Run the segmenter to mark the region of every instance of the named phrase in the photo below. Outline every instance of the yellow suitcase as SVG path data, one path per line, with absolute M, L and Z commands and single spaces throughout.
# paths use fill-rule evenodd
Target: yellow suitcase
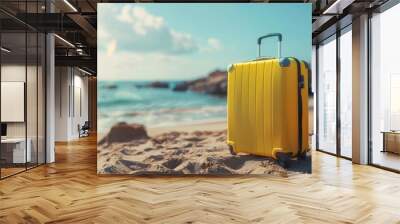
M 272 157 L 285 166 L 291 157 L 304 157 L 309 148 L 308 106 L 309 80 L 310 71 L 307 63 L 292 57 L 280 57 L 282 36 L 278 33 L 273 33 L 258 38 L 258 58 L 252 61 L 238 63 L 228 66 L 228 92 L 227 97 L 228 135 L 227 142 L 230 147 L 231 153 L 235 154 L 239 152 L 263 156 Z M 265 58 L 261 57 L 260 49 L 262 40 L 271 37 L 278 37 L 278 58 Z

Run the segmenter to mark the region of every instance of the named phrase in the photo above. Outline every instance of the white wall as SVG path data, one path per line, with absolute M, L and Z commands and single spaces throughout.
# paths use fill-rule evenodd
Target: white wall
M 79 138 L 78 125 L 83 125 L 88 119 L 88 78 L 81 72 L 75 68 L 69 67 L 56 67 L 56 80 L 55 84 L 56 88 L 55 95 L 55 141 L 67 141 Z
M 79 73 L 79 75 L 75 75 L 74 78 L 74 87 L 75 85 L 74 92 L 75 105 L 73 109 L 74 111 L 75 109 L 74 118 L 72 121 L 72 135 L 74 136 L 78 136 L 78 130 L 77 128 L 78 124 L 83 125 L 85 121 L 88 121 L 88 78 L 80 75 L 83 73 Z
M 55 114 L 54 112 L 55 118 L 55 141 L 68 141 L 68 127 L 69 129 L 68 120 L 69 115 L 68 106 L 69 108 L 68 102 L 69 98 L 68 94 L 68 90 L 70 82 L 69 72 L 69 68 L 65 67 L 56 67 L 55 70 Z

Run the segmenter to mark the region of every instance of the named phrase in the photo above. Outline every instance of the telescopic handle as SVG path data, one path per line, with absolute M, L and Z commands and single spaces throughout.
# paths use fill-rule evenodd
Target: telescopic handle
M 282 57 L 281 56 L 281 50 L 282 34 L 280 33 L 271 33 L 260 37 L 257 39 L 258 51 L 258 56 L 260 59 L 261 55 L 261 44 L 263 39 L 274 37 L 277 37 L 278 41 L 278 58 Z

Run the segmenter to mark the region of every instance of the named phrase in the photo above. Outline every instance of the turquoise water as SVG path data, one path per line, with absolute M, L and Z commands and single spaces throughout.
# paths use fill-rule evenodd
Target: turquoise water
M 146 127 L 160 127 L 199 123 L 206 121 L 226 121 L 226 98 L 191 92 L 178 92 L 172 91 L 173 86 L 178 82 L 176 81 L 170 82 L 170 89 L 152 88 L 140 88 L 136 85 L 144 85 L 150 83 L 142 81 L 99 81 L 98 86 L 98 109 L 99 113 L 98 122 L 99 131 L 104 133 L 114 124 L 121 121 L 125 121 L 129 123 L 138 123 L 146 125 Z M 111 86 L 115 88 L 108 88 Z

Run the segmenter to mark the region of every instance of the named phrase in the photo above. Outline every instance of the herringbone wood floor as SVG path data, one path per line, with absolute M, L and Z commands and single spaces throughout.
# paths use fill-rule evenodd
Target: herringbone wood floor
M 400 223 L 400 175 L 367 166 L 353 165 L 348 161 L 317 152 L 313 152 L 313 175 L 296 175 L 285 178 L 271 176 L 218 178 L 214 177 L 151 178 L 122 176 L 116 177 L 100 177 L 96 175 L 96 141 L 93 136 L 80 141 L 57 145 L 57 162 L 51 165 L 43 166 L 19 175 L 0 181 L 0 223 L 173 223 L 381 223 Z

